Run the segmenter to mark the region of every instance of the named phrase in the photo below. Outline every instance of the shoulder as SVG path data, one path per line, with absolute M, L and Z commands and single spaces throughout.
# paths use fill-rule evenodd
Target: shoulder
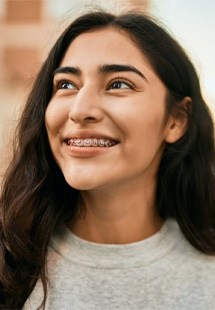
M 38 280 L 36 285 L 33 291 L 29 297 L 26 301 L 22 309 L 25 310 L 34 310 L 39 308 L 43 300 L 43 296 L 44 294 L 42 284 L 40 280 Z
M 207 279 L 211 278 L 215 285 L 215 255 L 208 255 L 195 248 L 186 238 L 180 229 L 178 223 L 174 220 L 169 220 L 168 227 L 168 232 L 172 235 L 171 238 L 174 238 L 174 246 L 169 256 L 170 261 L 172 261 L 172 265 L 181 269 L 187 272 L 187 276 L 191 276 L 193 272 L 195 276 L 203 277 L 202 278 L 206 276 Z

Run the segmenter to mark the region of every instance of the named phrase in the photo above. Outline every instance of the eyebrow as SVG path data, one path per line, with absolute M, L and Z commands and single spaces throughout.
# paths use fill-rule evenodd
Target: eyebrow
M 98 72 L 100 73 L 104 73 L 125 72 L 133 72 L 137 74 L 141 77 L 146 81 L 148 82 L 148 81 L 144 74 L 135 67 L 131 65 L 113 64 L 106 64 L 98 67 Z M 71 66 L 65 66 L 63 67 L 58 67 L 53 73 L 53 77 L 58 74 L 63 73 L 74 75 L 81 76 L 81 72 L 80 68 Z
M 126 72 L 133 72 L 137 74 L 141 77 L 148 82 L 144 74 L 135 67 L 131 65 L 112 64 L 111 64 L 106 64 L 108 65 L 103 65 L 99 67 L 99 72 L 103 73 Z
M 53 77 L 58 74 L 63 73 L 69 74 L 76 75 L 80 76 L 81 75 L 81 71 L 78 67 L 66 66 L 64 67 L 58 67 L 53 73 Z

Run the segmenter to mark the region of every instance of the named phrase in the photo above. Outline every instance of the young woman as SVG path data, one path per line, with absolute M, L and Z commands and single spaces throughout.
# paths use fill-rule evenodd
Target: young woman
M 0 258 L 1 308 L 48 309 L 178 309 L 215 309 L 215 158 L 213 122 L 207 107 L 201 95 L 198 78 L 190 61 L 182 49 L 169 34 L 153 21 L 142 14 L 132 13 L 116 16 L 102 12 L 95 12 L 81 16 L 72 23 L 59 38 L 47 58 L 36 80 L 21 119 L 13 158 L 4 183 L 1 199 L 1 243 Z

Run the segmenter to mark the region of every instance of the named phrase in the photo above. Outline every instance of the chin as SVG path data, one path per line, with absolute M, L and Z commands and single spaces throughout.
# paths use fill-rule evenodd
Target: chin
M 110 181 L 109 178 L 103 176 L 107 174 L 103 171 L 98 170 L 93 169 L 89 169 L 89 167 L 85 167 L 73 166 L 68 165 L 70 166 L 64 166 L 61 170 L 64 176 L 64 178 L 68 185 L 77 190 L 89 190 L 98 189 L 106 185 Z
M 68 185 L 77 190 L 91 190 L 98 187 L 97 186 L 93 181 L 92 183 L 92 178 L 90 179 L 85 179 L 82 177 L 81 179 L 74 177 L 68 176 L 64 176 L 66 181 Z

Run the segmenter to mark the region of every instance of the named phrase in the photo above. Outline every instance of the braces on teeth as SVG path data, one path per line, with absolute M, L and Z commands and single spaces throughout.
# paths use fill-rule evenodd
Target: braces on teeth
M 84 147 L 110 147 L 116 144 L 115 143 L 115 142 L 108 139 L 98 139 L 94 138 L 92 139 L 86 138 L 88 139 L 72 139 L 68 140 L 68 144 L 71 146 Z

